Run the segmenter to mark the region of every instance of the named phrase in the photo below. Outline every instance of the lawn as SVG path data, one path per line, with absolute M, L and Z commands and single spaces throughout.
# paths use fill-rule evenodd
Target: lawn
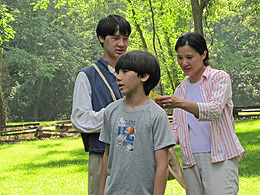
M 0 194 L 8 195 L 13 194 L 18 195 L 22 194 L 31 195 L 41 194 L 46 195 L 70 195 L 74 194 L 79 195 L 87 194 L 87 176 L 88 154 L 84 152 L 81 138 L 67 138 L 69 139 L 43 140 L 0 145 Z M 236 122 L 236 132 L 242 144 L 246 151 L 243 161 L 239 166 L 240 184 L 240 188 L 239 195 L 260 195 L 260 119 L 255 120 L 241 121 Z M 186 193 L 175 180 L 167 182 L 166 195 L 178 194 L 183 195 Z M 180 152 L 178 147 L 176 151 L 180 158 Z

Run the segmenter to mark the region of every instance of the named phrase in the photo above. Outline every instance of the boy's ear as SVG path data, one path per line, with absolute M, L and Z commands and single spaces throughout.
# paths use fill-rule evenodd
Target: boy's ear
M 103 42 L 105 41 L 103 37 L 99 36 L 98 37 L 98 38 L 101 43 L 105 43 Z
M 142 78 L 141 76 L 141 82 L 143 82 L 143 83 L 147 81 L 149 79 L 150 75 L 149 74 L 145 74 Z

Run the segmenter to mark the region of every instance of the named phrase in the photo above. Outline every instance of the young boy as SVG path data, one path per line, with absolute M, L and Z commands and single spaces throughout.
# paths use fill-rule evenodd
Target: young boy
M 114 195 L 122 194 L 127 195 L 134 194 L 143 195 L 148 194 L 163 195 L 164 193 L 168 175 L 168 148 L 175 144 L 168 119 L 164 110 L 153 101 L 147 97 L 150 91 L 156 86 L 159 81 L 160 75 L 160 68 L 157 59 L 150 53 L 143 51 L 130 51 L 120 56 L 116 64 L 117 80 L 118 85 L 121 92 L 126 97 L 109 105 L 104 112 L 103 125 L 99 140 L 106 143 L 106 147 L 103 160 L 101 186 L 100 187 L 100 195 Z

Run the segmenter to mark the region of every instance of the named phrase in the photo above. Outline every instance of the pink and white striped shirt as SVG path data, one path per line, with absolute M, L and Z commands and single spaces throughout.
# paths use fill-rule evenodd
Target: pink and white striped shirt
M 240 162 L 243 156 L 244 150 L 235 133 L 235 130 L 233 114 L 232 90 L 230 77 L 227 73 L 221 70 L 213 69 L 208 65 L 201 78 L 202 80 L 200 86 L 201 93 L 204 103 L 198 103 L 199 113 L 199 121 L 210 121 L 211 143 L 211 162 L 213 163 L 222 161 L 236 157 L 237 157 Z M 187 122 L 186 111 L 178 108 L 173 109 L 173 121 L 172 125 L 173 129 L 173 133 L 176 143 L 180 145 L 182 157 L 182 164 L 185 169 L 196 164 L 191 152 Z M 184 99 L 186 98 L 187 82 L 188 84 L 189 76 L 176 88 L 174 95 L 179 98 Z

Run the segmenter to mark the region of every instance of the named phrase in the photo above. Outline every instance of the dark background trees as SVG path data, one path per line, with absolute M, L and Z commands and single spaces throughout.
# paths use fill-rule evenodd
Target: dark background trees
M 26 0 L 4 0 L 4 4 L 8 10 L 7 13 L 15 19 L 8 21 L 8 25 L 16 32 L 15 37 L 4 44 L 0 44 L 3 49 L 2 57 L 7 76 L 2 78 L 5 90 L 2 90 L 3 110 L 9 121 L 36 121 L 69 119 L 71 108 L 74 83 L 77 71 L 86 66 L 90 65 L 101 55 L 102 49 L 96 37 L 95 28 L 97 23 L 100 18 L 112 13 L 123 15 L 129 20 L 133 28 L 133 32 L 130 38 L 129 50 L 136 49 L 145 49 L 155 54 L 161 63 L 162 75 L 160 84 L 156 89 L 157 93 L 171 94 L 184 77 L 176 61 L 174 46 L 177 39 L 182 33 L 195 30 L 204 34 L 209 46 L 212 67 L 227 71 L 230 75 L 233 83 L 234 101 L 235 105 L 254 105 L 259 104 L 259 22 L 259 5 L 258 0 L 243 0 L 231 1 L 217 0 L 213 1 L 181 0 L 158 1 L 154 0 L 127 0 L 123 1 L 115 0 L 104 1 L 100 0 L 60 0 L 48 1 Z M 197 10 L 192 7 L 193 2 L 200 7 L 199 11 L 202 17 L 195 20 Z
M 0 126 L 5 126 L 6 117 L 5 116 L 7 106 L 4 101 L 4 97 L 9 95 L 4 92 L 8 91 L 8 84 L 9 74 L 8 69 L 4 61 L 3 60 L 2 56 L 4 44 L 14 37 L 14 33 L 13 29 L 9 24 L 13 19 L 7 8 L 7 6 L 5 5 L 0 4 Z

